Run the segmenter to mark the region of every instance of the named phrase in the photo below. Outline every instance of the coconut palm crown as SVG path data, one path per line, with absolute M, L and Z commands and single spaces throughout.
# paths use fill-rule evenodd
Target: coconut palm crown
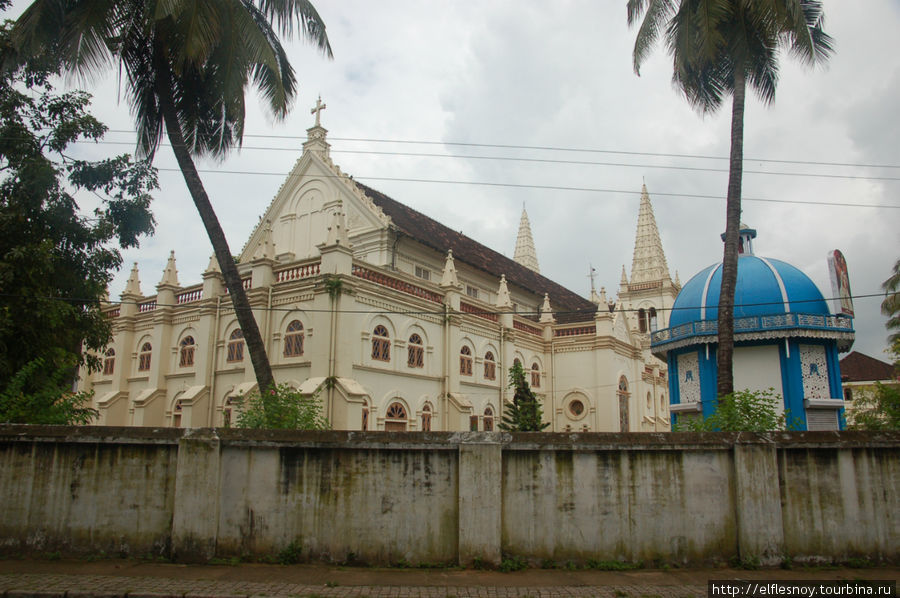
M 291 36 L 296 29 L 330 58 L 332 54 L 323 22 L 311 3 L 304 0 L 34 0 L 16 22 L 13 29 L 14 52 L 3 57 L 4 67 L 11 68 L 49 52 L 59 59 L 65 71 L 86 79 L 113 65 L 117 66 L 137 126 L 139 155 L 152 157 L 158 148 L 164 128 L 212 244 L 244 336 L 260 390 L 275 386 L 261 337 L 226 239 L 193 162 L 193 157 L 206 155 L 220 158 L 242 141 L 245 114 L 244 91 L 250 84 L 256 87 L 276 118 L 285 117 L 296 92 L 297 80 L 278 35 Z
M 750 86 L 765 104 L 773 103 L 778 79 L 778 57 L 784 49 L 807 65 L 825 61 L 833 51 L 832 38 L 823 31 L 824 16 L 822 2 L 815 0 L 627 0 L 627 17 L 629 25 L 640 23 L 633 52 L 633 63 L 636 74 L 657 42 L 661 38 L 673 60 L 673 83 L 693 107 L 704 113 L 716 111 L 730 94 L 732 98 L 732 116 L 729 179 L 726 202 L 726 224 L 722 282 L 718 315 L 717 390 L 720 397 L 733 393 L 732 357 L 733 353 L 733 310 L 737 274 L 738 244 L 741 210 L 744 108 L 746 87 Z

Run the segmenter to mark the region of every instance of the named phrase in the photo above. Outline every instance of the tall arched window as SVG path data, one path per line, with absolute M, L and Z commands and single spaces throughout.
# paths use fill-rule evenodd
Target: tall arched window
M 362 409 L 361 430 L 366 431 L 368 430 L 369 410 L 368 403 L 364 401 Z
M 230 363 L 239 362 L 243 361 L 244 347 L 244 337 L 241 329 L 236 329 L 231 333 L 227 347 L 227 352 L 226 361 Z
M 109 348 L 104 354 L 103 368 L 102 372 L 104 376 L 109 376 L 114 373 L 115 359 L 115 351 L 113 348 Z
M 390 404 L 385 415 L 385 431 L 405 431 L 407 424 L 407 413 L 403 405 L 397 401 Z
M 417 334 L 413 334 L 409 337 L 408 346 L 408 367 L 413 368 L 424 368 L 424 348 L 422 338 Z
M 531 386 L 534 388 L 540 388 L 540 381 L 541 377 L 539 365 L 536 362 L 531 365 Z
M 646 401 L 647 405 L 647 409 L 650 410 L 652 409 L 652 399 L 651 394 L 648 390 Z
M 493 431 L 493 411 L 491 407 L 487 406 L 484 411 L 483 422 L 483 431 L 488 432 Z
M 390 362 L 390 340 L 388 331 L 383 325 L 379 325 L 374 328 L 372 339 L 372 358 L 379 361 Z
M 304 331 L 302 323 L 298 320 L 293 320 L 288 324 L 284 338 L 284 351 L 283 353 L 285 357 L 295 357 L 303 355 L 304 335 Z
M 491 351 L 486 351 L 484 359 L 484 378 L 488 380 L 496 380 L 496 363 L 494 355 Z
M 189 367 L 194 365 L 195 342 L 192 336 L 187 336 L 180 342 L 179 355 L 179 367 Z
M 473 363 L 471 351 L 468 346 L 463 346 L 460 351 L 460 374 L 462 375 L 471 376 L 473 372 Z
M 139 354 L 138 371 L 149 371 L 151 363 L 152 353 L 152 344 L 146 341 L 141 347 Z
M 639 332 L 646 333 L 648 329 L 647 324 L 647 316 L 646 311 L 642 308 L 638 309 L 638 314 Z
M 520 359 L 519 358 L 515 358 L 513 362 L 514 367 L 515 365 L 519 365 L 517 366 L 522 367 L 522 363 Z
M 427 403 L 422 407 L 421 422 L 421 431 L 431 431 L 432 427 L 432 410 L 431 405 Z
M 649 331 L 654 333 L 657 329 L 657 313 L 654 307 L 650 307 L 648 316 L 649 318 Z
M 617 393 L 619 405 L 619 414 L 620 432 L 627 432 L 629 429 L 629 396 L 627 379 L 623 376 L 619 378 Z

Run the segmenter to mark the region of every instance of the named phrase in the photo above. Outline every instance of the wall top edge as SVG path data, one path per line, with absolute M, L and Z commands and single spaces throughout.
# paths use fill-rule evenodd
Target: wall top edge
M 196 428 L 192 429 L 143 427 L 57 426 L 2 424 L 0 428 L 0 443 L 32 442 L 138 444 L 175 445 L 181 440 L 219 441 L 222 446 L 236 446 L 405 450 L 455 450 L 462 444 L 500 444 L 504 450 L 522 451 L 559 450 L 590 451 L 639 450 L 726 450 L 737 445 L 770 445 L 783 449 L 900 447 L 900 431 L 863 432 L 855 431 L 753 433 L 749 432 L 593 433 L 428 432 L 297 431 L 277 430 L 254 430 L 223 428 Z

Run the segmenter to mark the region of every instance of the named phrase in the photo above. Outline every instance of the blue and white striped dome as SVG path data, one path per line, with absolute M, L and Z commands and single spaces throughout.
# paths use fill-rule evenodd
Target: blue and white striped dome
M 831 315 L 827 303 L 819 290 L 809 277 L 797 268 L 783 261 L 744 254 L 739 256 L 734 313 L 735 318 L 796 313 L 822 315 Z M 702 270 L 686 283 L 675 300 L 669 324 L 672 328 L 692 322 L 717 319 L 721 280 L 722 263 L 716 263 Z

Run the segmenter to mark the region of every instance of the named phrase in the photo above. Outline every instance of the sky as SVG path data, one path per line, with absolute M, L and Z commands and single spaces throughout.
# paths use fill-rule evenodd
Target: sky
M 201 175 L 235 255 L 239 251 L 297 159 L 319 94 L 328 107 L 321 113 L 335 163 L 357 179 L 511 257 L 523 204 L 528 212 L 542 274 L 585 296 L 590 294 L 589 268 L 596 268 L 596 286 L 616 295 L 623 265 L 630 272 L 641 184 L 648 187 L 670 272 L 684 283 L 702 268 L 721 260 L 730 129 L 730 101 L 715 115 L 698 114 L 671 84 L 671 60 L 660 45 L 635 75 L 631 60 L 635 31 L 626 24 L 625 2 L 578 0 L 401 1 L 321 0 L 314 3 L 326 24 L 335 59 L 328 60 L 302 40 L 286 44 L 301 86 L 293 110 L 285 120 L 276 123 L 251 92 L 243 148 L 222 161 L 200 161 Z M 809 69 L 784 53 L 780 58 L 781 74 L 774 104 L 766 106 L 748 92 L 745 123 L 742 221 L 757 230 L 756 254 L 791 262 L 812 278 L 826 297 L 832 296 L 825 258 L 839 248 L 847 259 L 856 312 L 854 349 L 885 360 L 886 334 L 880 310 L 881 284 L 900 255 L 900 52 L 900 0 L 825 1 L 825 30 L 835 39 L 835 55 L 824 65 Z M 124 254 L 125 265 L 110 287 L 113 299 L 122 292 L 132 262 L 138 262 L 144 295 L 154 294 L 170 251 L 175 251 L 181 285 L 199 283 L 212 251 L 170 150 L 164 146 L 156 157 L 161 187 L 154 200 L 157 233 Z M 83 155 L 97 157 L 134 150 L 133 124 L 113 67 L 104 78 L 67 83 L 94 93 L 93 112 L 111 128 L 104 143 L 78 148 Z M 12 17 L 27 4 L 19 0 L 8 15 Z

